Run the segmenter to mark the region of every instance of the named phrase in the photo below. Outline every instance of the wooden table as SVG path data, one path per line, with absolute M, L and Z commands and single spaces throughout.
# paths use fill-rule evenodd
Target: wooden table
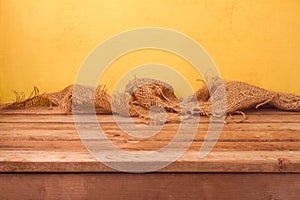
M 127 173 L 118 171 L 109 167 L 95 159 L 86 149 L 76 131 L 72 115 L 67 115 L 54 108 L 32 108 L 28 109 L 0 111 L 0 199 L 145 199 L 243 199 L 300 199 L 300 113 L 292 112 L 280 112 L 276 110 L 264 109 L 257 111 L 247 111 L 247 121 L 240 123 L 230 123 L 225 125 L 218 141 L 211 152 L 204 158 L 199 158 L 200 147 L 205 143 L 204 139 L 210 122 L 208 117 L 201 117 L 197 133 L 192 143 L 186 152 L 176 161 L 158 171 L 149 173 Z M 179 124 L 165 124 L 159 133 L 151 137 L 143 139 L 129 136 L 118 128 L 111 114 L 101 114 L 97 116 L 101 128 L 105 131 L 106 135 L 114 144 L 127 151 L 142 151 L 157 150 L 168 144 L 176 132 Z M 179 147 L 187 141 L 188 137 L 184 136 L 176 141 Z M 91 123 L 87 119 L 84 123 L 88 130 Z M 164 158 L 157 157 L 157 162 L 162 162 Z

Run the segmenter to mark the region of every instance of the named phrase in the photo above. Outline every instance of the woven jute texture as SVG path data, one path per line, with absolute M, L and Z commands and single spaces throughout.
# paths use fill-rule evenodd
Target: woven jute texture
M 127 115 L 142 118 L 145 123 L 159 123 L 159 124 L 167 122 L 180 122 L 180 105 L 178 100 L 174 93 L 172 86 L 164 82 L 157 80 L 146 78 L 139 79 L 135 78 L 127 84 L 124 92 L 117 95 L 113 97 L 113 110 L 116 112 L 126 116 Z M 165 114 L 167 116 L 162 116 Z
M 57 106 L 66 113 L 71 113 L 74 105 L 80 107 L 94 107 L 103 109 L 104 111 L 118 113 L 125 116 L 140 117 L 146 123 L 154 123 L 177 122 L 195 115 L 204 115 L 209 116 L 214 115 L 213 105 L 219 102 L 214 100 L 221 96 L 222 92 L 220 84 L 216 84 L 213 88 L 208 89 L 206 85 L 201 88 L 190 96 L 180 101 L 177 98 L 171 85 L 161 81 L 147 78 L 135 78 L 126 85 L 125 91 L 118 93 L 114 93 L 112 97 L 108 95 L 105 87 L 100 85 L 95 88 L 86 86 L 76 85 L 71 85 L 58 92 L 50 93 L 40 94 L 37 88 L 34 89 L 33 95 L 26 99 L 22 99 L 18 98 L 15 102 L 8 104 L 2 104 L 0 109 L 14 109 L 25 108 L 35 106 Z M 232 81 L 226 82 L 222 82 L 225 89 L 225 113 L 229 115 L 240 111 L 244 111 L 251 108 L 257 108 L 263 105 L 267 104 L 280 110 L 291 111 L 300 111 L 300 97 L 294 94 L 270 91 L 244 82 Z
M 0 108 L 3 109 L 15 109 L 31 107 L 50 106 L 57 106 L 63 111 L 67 113 L 72 113 L 72 103 L 77 107 L 83 107 L 83 109 L 87 107 L 95 106 L 97 108 L 101 108 L 107 112 L 111 112 L 111 97 L 107 94 L 105 86 L 99 85 L 96 88 L 87 86 L 77 85 L 71 85 L 58 92 L 40 94 L 36 91 L 34 96 L 30 96 L 26 99 L 22 101 L 17 101 L 13 103 L 6 104 L 2 104 Z

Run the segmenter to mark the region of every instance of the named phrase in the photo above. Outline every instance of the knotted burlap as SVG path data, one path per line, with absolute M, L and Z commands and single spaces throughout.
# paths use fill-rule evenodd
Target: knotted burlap
M 71 85 L 58 92 L 52 93 L 39 94 L 36 87 L 34 96 L 22 101 L 17 101 L 13 103 L 1 105 L 1 109 L 7 109 L 24 108 L 34 106 L 58 106 L 66 113 L 72 112 L 72 105 L 85 107 L 90 106 L 103 109 L 108 112 L 114 112 L 126 116 L 139 117 L 143 119 L 145 123 L 151 122 L 151 111 L 153 114 L 155 123 L 176 122 L 182 120 L 181 115 L 189 117 L 197 114 L 209 116 L 216 114 L 212 109 L 214 101 L 211 99 L 218 99 L 218 96 L 221 96 L 221 84 L 217 84 L 209 90 L 206 85 L 201 88 L 192 95 L 184 99 L 180 102 L 174 93 L 173 87 L 164 82 L 157 80 L 145 78 L 139 79 L 136 78 L 129 82 L 126 87 L 124 92 L 120 93 L 115 93 L 111 98 L 107 93 L 105 87 L 99 86 L 95 88 L 86 86 L 75 85 Z M 293 94 L 270 91 L 247 83 L 235 81 L 224 82 L 225 94 L 226 98 L 225 111 L 227 115 L 252 108 L 257 108 L 265 104 L 272 106 L 280 110 L 293 111 L 300 111 L 300 96 Z M 166 114 L 165 119 L 161 120 L 161 110 Z
M 145 123 L 149 123 L 151 120 L 151 116 L 156 119 L 152 119 L 152 123 L 176 122 L 180 121 L 179 115 L 180 113 L 180 105 L 178 100 L 174 93 L 172 86 L 164 82 L 157 80 L 146 78 L 139 79 L 135 78 L 128 83 L 123 93 L 118 93 L 113 96 L 113 101 L 112 105 L 114 111 L 122 115 L 135 117 L 139 117 L 143 119 Z M 166 113 L 165 119 L 160 115 Z M 153 115 L 150 114 L 153 113 Z

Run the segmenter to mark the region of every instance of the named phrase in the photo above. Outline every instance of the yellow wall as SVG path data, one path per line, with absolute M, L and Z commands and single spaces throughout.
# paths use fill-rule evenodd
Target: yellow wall
M 147 26 L 162 27 L 179 31 L 193 38 L 207 50 L 217 65 L 222 76 L 228 80 L 240 80 L 252 83 L 269 89 L 296 93 L 300 94 L 300 0 L 152 0 L 102 0 L 98 1 L 64 0 L 0 0 L 0 94 L 1 102 L 12 101 L 14 97 L 12 90 L 24 91 L 28 95 L 35 84 L 42 91 L 55 91 L 64 87 L 74 81 L 77 71 L 89 52 L 101 42 L 113 35 L 126 30 Z M 111 91 L 118 79 L 127 71 L 136 66 L 150 62 L 168 65 L 173 67 L 187 78 L 195 90 L 202 84 L 194 80 L 200 77 L 187 62 L 171 54 L 159 51 L 145 50 L 126 55 L 113 63 L 101 80 Z M 169 80 L 181 97 L 190 91 L 177 80 Z

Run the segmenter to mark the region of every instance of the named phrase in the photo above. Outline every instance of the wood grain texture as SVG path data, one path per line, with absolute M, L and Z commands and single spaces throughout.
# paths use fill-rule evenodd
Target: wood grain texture
M 196 137 L 187 132 L 179 136 L 171 150 L 176 153 L 188 142 L 193 140 L 187 151 L 175 162 L 159 171 L 166 172 L 300 172 L 300 114 L 293 112 L 281 112 L 276 110 L 264 109 L 259 111 L 255 110 L 247 111 L 248 120 L 243 123 L 230 123 L 224 126 L 218 142 L 208 156 L 202 159 L 198 158 L 201 146 L 213 144 L 211 140 L 205 138 L 209 125 L 209 117 L 201 117 Z M 7 110 L 0 113 L 0 171 L 5 172 L 116 172 L 116 170 L 109 168 L 89 154 L 76 131 L 72 115 L 67 115 L 54 108 L 50 110 L 46 108 L 31 108 L 23 110 Z M 97 114 L 99 124 L 113 144 L 125 150 L 134 152 L 143 151 L 154 151 L 164 147 L 173 139 L 178 129 L 179 124 L 165 124 L 157 134 L 144 138 L 140 138 L 129 135 L 116 124 L 112 115 L 108 114 Z M 137 125 L 129 124 L 129 118 L 122 118 L 121 122 L 129 132 L 138 128 L 144 128 L 138 132 L 141 136 L 147 135 L 150 129 L 136 119 Z M 97 129 L 91 115 L 87 114 L 81 124 L 83 130 L 96 131 Z M 105 140 L 94 139 L 95 146 L 104 144 Z M 157 157 L 157 162 L 163 162 L 166 157 Z M 111 150 L 108 154 L 115 154 Z
M 30 174 L 16 173 L 18 174 L 0 174 L 0 189 L 1 187 L 0 199 L 6 200 L 15 199 L 70 199 L 74 200 L 81 199 L 125 199 L 153 199 L 164 200 L 187 199 L 191 200 L 196 199 L 240 199 L 251 200 L 255 199 L 262 200 L 295 200 L 299 199 L 300 183 L 300 174 L 271 174 L 251 173 L 241 174 L 237 173 L 225 174 L 215 173 L 211 174 L 203 173 L 162 173 L 140 174 L 112 173 L 66 173 L 54 174 L 50 173 L 44 174 L 36 173 Z
M 201 117 L 196 135 L 186 131 L 176 139 L 169 155 L 176 154 L 188 142 L 193 141 L 189 147 L 180 158 L 155 173 L 137 174 L 121 173 L 107 166 L 116 162 L 111 156 L 118 153 L 112 150 L 102 149 L 107 153 L 108 157 L 105 164 L 97 160 L 88 152 L 76 130 L 72 115 L 67 115 L 54 108 L 31 108 L 24 110 L 8 110 L 0 113 L 0 199 L 100 199 L 252 199 L 266 200 L 291 199 L 300 199 L 300 114 L 292 112 L 280 112 L 275 110 L 247 111 L 248 120 L 243 123 L 230 123 L 224 126 L 218 141 L 210 153 L 204 158 L 199 158 L 199 151 L 202 146 L 212 144 L 213 140 L 205 138 L 209 125 L 209 118 Z M 141 138 L 130 135 L 131 131 L 139 129 L 138 134 L 145 137 L 152 130 L 135 118 L 136 125 L 132 125 L 129 118 L 122 118 L 121 123 L 127 131 L 122 130 L 114 121 L 113 115 L 107 114 L 97 114 L 97 122 L 92 121 L 92 115 L 86 114 L 84 119 L 80 121 L 81 129 L 96 132 L 98 123 L 105 132 L 107 139 L 90 137 L 89 139 L 95 146 L 104 144 L 108 139 L 115 145 L 127 151 L 136 152 L 154 151 L 164 147 L 173 139 L 178 130 L 179 124 L 166 124 L 154 135 L 147 137 Z M 167 163 L 169 157 L 165 155 L 154 159 L 158 163 Z M 124 159 L 123 165 L 133 161 L 129 159 Z M 144 165 L 149 163 L 140 161 Z

